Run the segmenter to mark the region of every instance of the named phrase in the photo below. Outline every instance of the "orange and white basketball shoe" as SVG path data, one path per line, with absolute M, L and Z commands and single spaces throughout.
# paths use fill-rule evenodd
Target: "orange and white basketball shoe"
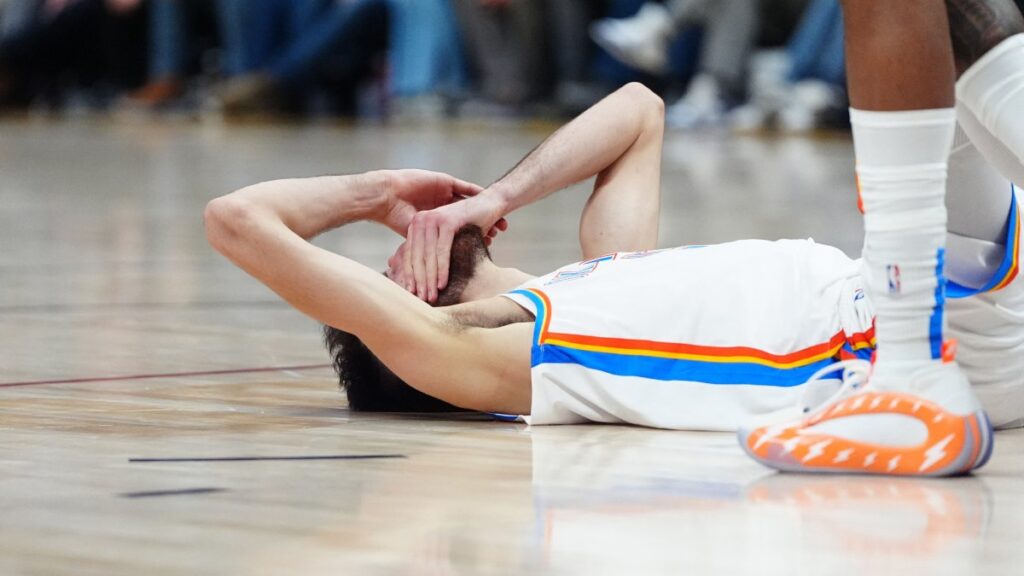
M 991 424 L 962 371 L 949 354 L 947 360 L 929 365 L 913 373 L 897 391 L 868 382 L 872 366 L 864 360 L 844 361 L 820 371 L 808 381 L 809 390 L 826 375 L 841 369 L 843 384 L 831 398 L 816 408 L 803 407 L 804 416 L 793 421 L 739 431 L 739 443 L 750 456 L 765 465 L 782 471 L 799 472 L 855 473 L 915 476 L 945 476 L 965 474 L 984 465 L 991 455 L 993 440 Z

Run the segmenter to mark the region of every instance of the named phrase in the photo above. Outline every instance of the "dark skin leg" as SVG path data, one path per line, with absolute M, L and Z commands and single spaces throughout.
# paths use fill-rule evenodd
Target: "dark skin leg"
M 946 0 L 946 5 L 957 73 L 958 76 L 987 52 L 1008 37 L 1024 32 L 1024 17 L 1013 0 Z
M 845 25 L 848 83 L 851 105 L 857 109 L 877 111 L 896 111 L 949 108 L 954 105 L 955 71 L 951 41 L 948 35 L 935 33 L 950 28 L 943 0 L 842 0 Z

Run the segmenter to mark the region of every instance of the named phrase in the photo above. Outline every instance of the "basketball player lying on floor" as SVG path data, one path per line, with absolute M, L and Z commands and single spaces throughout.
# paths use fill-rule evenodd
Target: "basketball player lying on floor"
M 691 430 L 731 430 L 814 407 L 800 406 L 842 391 L 835 378 L 808 383 L 817 372 L 844 358 L 868 358 L 872 348 L 872 305 L 863 290 L 859 264 L 836 249 L 806 240 L 744 240 L 720 245 L 656 250 L 663 123 L 662 100 L 637 83 L 617 91 L 552 135 L 505 176 L 486 190 L 440 173 L 404 170 L 259 183 L 210 202 L 205 214 L 208 237 L 214 247 L 304 313 L 326 324 L 327 341 L 353 410 L 463 409 L 521 415 L 531 424 L 606 422 Z M 950 329 L 960 343 L 959 359 L 996 426 L 1018 426 L 1024 413 L 1024 288 L 1017 278 L 1019 223 L 1012 185 L 993 171 L 964 137 L 951 157 L 949 271 L 951 291 L 967 297 L 949 307 Z M 874 416 L 907 420 L 898 439 L 846 439 L 843 446 L 901 456 L 894 467 L 861 466 L 858 471 L 949 475 L 981 464 L 991 443 L 985 414 L 966 383 L 940 397 L 883 396 L 870 407 Z M 491 231 L 507 213 L 593 175 L 598 177 L 579 224 L 583 260 L 538 278 L 491 263 L 482 230 Z M 319 233 L 359 220 L 377 221 L 408 238 L 392 259 L 387 276 L 306 242 Z M 969 203 L 983 187 L 1002 199 L 999 242 L 962 236 L 956 230 L 977 213 Z M 453 235 L 444 223 L 454 221 L 476 224 Z M 942 456 L 931 456 L 930 447 L 950 433 Z M 846 379 L 856 381 L 863 365 L 846 366 Z M 852 410 L 821 425 L 832 427 Z

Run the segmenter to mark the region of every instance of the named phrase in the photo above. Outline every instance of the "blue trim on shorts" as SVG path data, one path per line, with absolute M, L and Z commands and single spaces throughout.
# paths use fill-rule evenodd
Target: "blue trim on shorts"
M 1011 203 L 1007 225 L 1007 234 L 1004 244 L 1006 248 L 1004 257 L 996 271 L 985 285 L 978 289 L 966 287 L 951 281 L 947 283 L 946 294 L 948 298 L 965 298 L 990 291 L 1001 283 L 1010 272 L 1014 264 L 1014 256 L 1016 245 L 1018 240 L 1016 232 L 1017 227 L 1018 213 L 1017 199 L 1014 185 L 1011 184 Z

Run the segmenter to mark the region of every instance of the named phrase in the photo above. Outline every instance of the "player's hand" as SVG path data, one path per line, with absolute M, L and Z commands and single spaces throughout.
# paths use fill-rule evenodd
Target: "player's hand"
M 416 294 L 416 287 L 411 245 L 408 239 L 397 248 L 395 252 L 387 261 L 388 267 L 386 276 L 410 292 Z M 489 246 L 498 233 L 507 230 L 509 223 L 502 217 L 484 236 L 484 242 Z M 428 290 L 425 300 L 433 303 L 444 286 L 440 286 L 434 294 Z M 445 262 L 450 264 L 450 249 L 449 257 Z
M 388 268 L 385 275 L 390 279 L 409 292 L 414 292 L 415 285 L 410 274 L 406 273 L 408 259 L 410 252 L 408 240 L 402 242 L 395 252 L 387 261 Z
M 385 210 L 379 221 L 401 235 L 405 236 L 414 216 L 419 212 L 444 206 L 465 198 L 477 195 L 483 188 L 479 186 L 443 173 L 414 169 L 380 171 L 378 175 L 382 180 L 386 202 Z
M 485 241 L 489 244 L 499 231 L 507 230 L 508 224 L 503 217 L 503 206 L 491 196 L 483 194 L 472 196 L 463 200 L 430 210 L 416 213 L 413 217 L 406 233 L 408 247 L 403 255 L 403 269 L 400 274 L 407 282 L 412 281 L 412 292 L 427 302 L 435 302 L 438 291 L 447 286 L 452 243 L 455 235 L 464 225 L 474 224 L 484 231 Z

